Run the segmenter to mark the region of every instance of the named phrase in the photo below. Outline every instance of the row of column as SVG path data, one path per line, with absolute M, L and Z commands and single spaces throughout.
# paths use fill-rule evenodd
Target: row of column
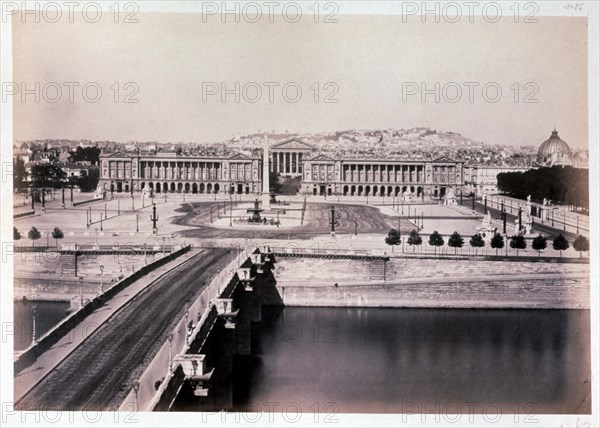
M 298 175 L 302 173 L 302 161 L 303 153 L 299 152 L 272 152 L 271 171 L 284 174 L 294 174 Z
M 456 172 L 456 168 L 452 166 L 433 166 L 433 181 L 436 183 L 451 183 L 455 181 L 454 178 Z
M 231 163 L 230 166 L 229 176 L 230 180 L 234 180 L 251 181 L 252 179 L 252 165 L 249 163 Z
M 131 178 L 131 161 L 109 161 L 109 167 L 107 173 L 109 178 L 127 178 L 127 179 Z
M 173 179 L 196 180 L 221 179 L 221 163 L 207 162 L 192 162 L 190 166 L 183 166 L 187 163 L 177 163 L 177 167 L 169 166 L 174 162 L 141 162 L 141 167 L 140 176 L 145 179 Z
M 343 168 L 344 178 L 344 182 L 363 182 L 388 183 L 415 183 L 424 182 L 424 165 L 382 165 L 360 164 L 345 164 Z

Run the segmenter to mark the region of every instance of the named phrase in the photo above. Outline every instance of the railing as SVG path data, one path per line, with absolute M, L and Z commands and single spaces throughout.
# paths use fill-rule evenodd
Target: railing
M 183 317 L 176 325 L 172 332 L 173 336 L 171 341 L 166 340 L 138 380 L 139 384 L 137 395 L 131 384 L 131 390 L 120 406 L 118 410 L 132 410 L 151 411 L 157 406 L 163 393 L 167 388 L 177 370 L 173 365 L 173 374 L 169 366 L 169 348 L 173 359 L 177 354 L 186 354 L 189 350 L 189 343 L 193 342 L 197 334 L 206 329 L 202 324 L 215 318 L 209 316 L 212 308 L 211 300 L 219 296 L 230 288 L 236 276 L 236 271 L 238 267 L 244 264 L 256 247 L 242 250 L 242 251 L 233 258 L 222 271 L 214 277 L 197 298 L 187 309 L 190 318 Z M 194 322 L 194 329 L 189 336 L 186 344 L 186 336 L 188 332 L 187 322 Z M 160 381 L 160 386 L 156 387 L 156 381 Z M 158 377 L 157 373 L 164 373 Z

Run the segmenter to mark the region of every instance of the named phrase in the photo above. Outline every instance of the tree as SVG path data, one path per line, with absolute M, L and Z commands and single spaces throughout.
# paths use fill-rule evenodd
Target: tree
M 59 167 L 53 164 L 38 164 L 33 166 L 31 172 L 32 186 L 36 188 L 60 188 L 64 183 L 67 174 Z
M 437 247 L 440 247 L 444 245 L 444 241 L 442 236 L 435 230 L 434 231 L 429 237 L 428 241 L 429 245 L 434 246 L 434 254 L 437 254 Z
M 587 238 L 581 235 L 579 235 L 572 244 L 574 249 L 580 253 L 580 258 L 582 258 L 582 252 L 586 251 L 586 253 L 589 249 L 589 242 Z
M 407 240 L 407 243 L 413 247 L 413 253 L 415 252 L 416 248 L 416 246 L 418 246 L 422 244 L 422 239 L 420 235 L 417 230 L 412 230 Z
M 464 244 L 464 240 L 460 234 L 456 231 L 449 237 L 448 244 L 449 247 L 453 247 L 455 250 L 455 255 L 457 251 L 457 248 L 462 248 Z
M 69 159 L 72 162 L 88 161 L 94 165 L 99 165 L 99 158 L 101 151 L 101 149 L 97 147 L 77 147 L 74 152 L 70 151 L 69 154 L 70 154 Z
M 565 237 L 561 234 L 559 234 L 553 241 L 553 248 L 554 250 L 558 250 L 560 253 L 560 257 L 562 257 L 562 251 L 563 251 L 569 248 L 569 243 Z
M 14 189 L 20 192 L 26 189 L 27 185 L 26 181 L 28 174 L 25 167 L 25 161 L 20 157 L 18 155 L 15 159 L 13 177 L 13 185 Z
M 32 246 L 36 245 L 35 244 L 34 242 L 42 236 L 37 228 L 32 226 L 28 233 L 28 238 L 32 240 Z
M 52 236 L 56 243 L 56 247 L 58 248 L 58 240 L 64 238 L 64 234 L 60 228 L 56 227 L 55 227 L 52 233 Z
M 99 168 L 91 168 L 87 171 L 83 171 L 82 175 L 76 178 L 75 182 L 82 192 L 94 191 L 97 187 L 99 180 Z
M 392 228 L 385 239 L 385 243 L 392 246 L 392 252 L 394 251 L 394 247 L 395 245 L 399 245 L 401 242 L 400 232 L 397 230 Z
M 543 251 L 547 246 L 547 239 L 543 236 L 540 234 L 535 238 L 533 239 L 532 244 L 532 249 L 538 251 L 538 255 L 541 255 L 541 251 Z
M 476 256 L 478 252 L 478 248 L 481 248 L 485 246 L 485 242 L 483 238 L 480 234 L 476 233 L 470 239 L 469 243 L 471 247 L 475 248 L 476 254 Z
M 21 235 L 19 231 L 15 228 L 17 227 L 13 227 L 13 240 L 15 240 L 16 241 L 21 239 Z
M 516 249 L 517 255 L 518 257 L 519 251 L 520 249 L 524 249 L 527 247 L 527 243 L 523 235 L 515 235 L 510 238 L 510 247 L 514 249 Z
M 498 250 L 503 248 L 504 246 L 504 239 L 502 235 L 498 233 L 495 233 L 490 242 L 491 247 L 495 249 L 496 249 L 496 255 L 498 255 Z

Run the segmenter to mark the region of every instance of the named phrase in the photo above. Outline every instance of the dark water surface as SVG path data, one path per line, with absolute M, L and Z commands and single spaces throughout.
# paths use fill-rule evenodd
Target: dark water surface
M 456 411 L 455 405 L 462 406 L 464 413 L 469 405 L 479 413 L 487 406 L 486 412 L 493 414 L 494 405 L 503 413 L 590 413 L 590 316 L 587 310 L 467 310 L 433 309 L 331 308 L 263 308 L 262 321 L 253 328 L 253 356 L 235 358 L 233 395 L 235 411 L 265 410 L 269 403 L 280 402 L 279 409 L 290 403 L 305 412 L 364 412 L 403 413 L 414 411 L 415 406 L 423 412 Z
M 55 301 L 14 301 L 13 307 L 15 324 L 14 333 L 14 350 L 21 350 L 26 348 L 31 344 L 33 329 L 33 314 L 32 307 L 35 302 L 37 308 L 36 323 L 36 334 L 38 339 L 51 328 L 68 315 L 66 311 L 69 307 L 69 302 Z

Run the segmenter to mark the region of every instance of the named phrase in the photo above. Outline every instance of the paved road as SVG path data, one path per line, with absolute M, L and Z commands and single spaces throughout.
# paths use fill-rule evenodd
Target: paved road
M 15 407 L 20 410 L 115 410 L 127 395 L 133 381 L 138 378 L 149 363 L 185 311 L 186 303 L 194 300 L 201 292 L 211 277 L 215 276 L 230 260 L 234 254 L 226 250 L 213 249 L 205 251 L 185 262 L 149 286 L 136 298 L 119 310 L 53 371 L 20 400 Z
M 203 225 L 210 222 L 210 211 L 212 206 L 214 219 L 216 218 L 217 208 L 217 203 L 207 202 L 187 204 L 176 211 L 186 213 L 175 220 L 175 224 L 198 227 L 195 229 L 190 229 L 180 232 L 183 237 L 222 238 L 251 237 L 278 239 L 283 239 L 289 236 L 293 238 L 308 238 L 320 235 L 329 235 L 331 228 L 329 224 L 332 204 L 322 203 L 308 203 L 304 227 L 273 229 L 262 229 L 258 226 L 244 230 L 236 229 L 217 228 Z M 338 222 L 335 229 L 339 233 L 349 234 L 354 233 L 356 219 L 358 233 L 388 233 L 391 227 L 398 228 L 398 217 L 384 215 L 377 207 L 361 205 L 335 204 L 336 218 Z M 403 233 L 407 233 L 414 229 L 414 225 L 408 222 L 405 215 L 401 220 L 401 228 Z M 223 202 L 219 202 L 221 213 L 223 213 Z

